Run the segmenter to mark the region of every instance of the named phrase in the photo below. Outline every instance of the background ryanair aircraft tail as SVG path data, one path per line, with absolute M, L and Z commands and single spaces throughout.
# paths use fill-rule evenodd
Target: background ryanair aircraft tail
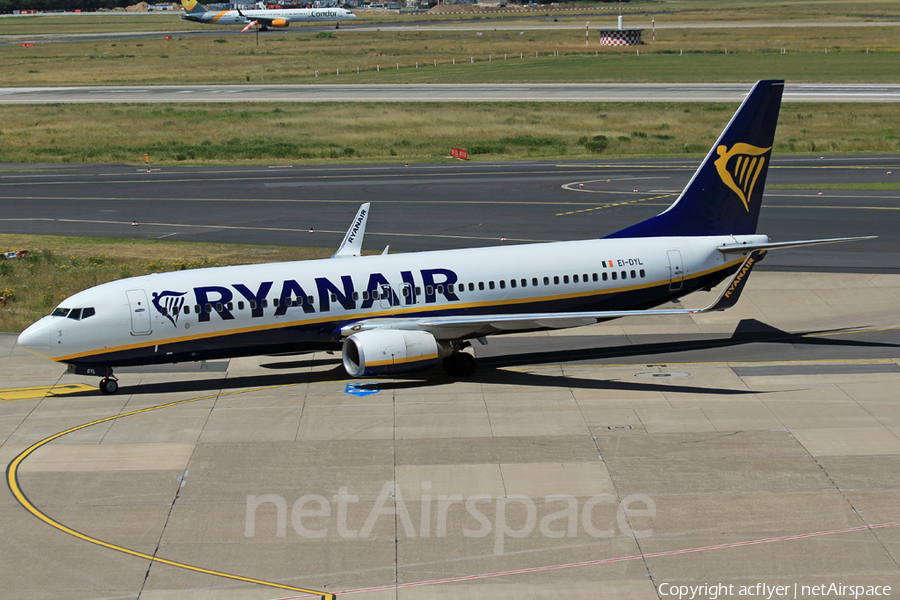
M 608 236 L 608 238 L 630 238 L 664 236 L 697 236 L 755 234 L 767 174 L 784 85 L 784 80 L 760 81 L 754 86 L 675 203 L 661 214 Z

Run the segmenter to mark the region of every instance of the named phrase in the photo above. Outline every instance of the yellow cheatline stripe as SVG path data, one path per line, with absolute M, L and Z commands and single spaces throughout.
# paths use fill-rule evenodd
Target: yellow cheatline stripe
M 393 358 L 386 360 L 374 362 L 366 361 L 366 367 L 378 367 L 387 365 L 408 363 L 436 359 L 438 358 L 438 354 L 431 354 L 429 355 L 425 355 L 395 359 Z
M 531 302 L 557 301 L 581 297 L 619 293 L 649 288 L 667 283 L 666 281 L 652 281 L 644 284 L 602 289 L 575 293 L 512 299 L 490 302 L 474 302 L 454 304 L 441 304 L 428 307 L 418 306 L 375 313 L 362 313 L 354 315 L 345 315 L 338 317 L 322 317 L 315 319 L 288 321 L 228 330 L 218 330 L 193 335 L 158 339 L 154 338 L 135 344 L 104 348 L 102 352 L 90 351 L 58 357 L 50 359 L 59 362 L 66 362 L 76 359 L 153 346 L 262 331 L 290 327 L 306 326 L 312 324 L 327 322 L 341 322 L 345 324 L 363 320 L 387 318 L 394 318 L 411 313 L 417 313 L 441 311 L 451 308 L 462 309 L 512 305 Z M 683 277 L 686 282 L 730 267 L 743 262 L 743 257 L 710 269 Z M 421 315 L 421 319 L 428 319 L 427 315 Z M 475 292 L 464 292 L 468 294 Z
M 0 402 L 9 402 L 34 399 L 39 399 L 49 396 L 58 396 L 88 391 L 93 391 L 97 388 L 86 384 L 79 383 L 69 384 L 0 389 Z
M 290 386 L 291 385 L 275 386 L 230 392 L 222 394 L 214 394 L 150 407 L 89 422 L 57 433 L 34 444 L 22 452 L 11 461 L 7 467 L 7 483 L 12 494 L 25 509 L 42 521 L 54 528 L 84 541 L 109 549 L 154 562 L 191 571 L 244 582 L 319 596 L 324 599 L 333 600 L 336 596 L 335 594 L 265 581 L 194 566 L 154 556 L 103 541 L 79 532 L 52 519 L 32 504 L 20 487 L 18 479 L 18 470 L 24 460 L 39 448 L 68 434 L 99 424 L 122 418 L 170 407 L 223 396 L 241 394 L 249 392 Z

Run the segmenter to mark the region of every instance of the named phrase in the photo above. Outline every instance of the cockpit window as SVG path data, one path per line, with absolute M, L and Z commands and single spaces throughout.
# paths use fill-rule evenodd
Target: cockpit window
M 70 309 L 61 307 L 57 307 L 50 316 L 61 317 L 67 317 L 74 320 L 83 320 L 92 316 L 95 315 L 95 308 L 90 307 Z

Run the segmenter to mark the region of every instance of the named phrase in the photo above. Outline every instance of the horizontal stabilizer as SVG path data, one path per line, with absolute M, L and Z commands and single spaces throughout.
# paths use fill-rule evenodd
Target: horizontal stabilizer
M 733 244 L 720 246 L 717 249 L 724 254 L 733 253 L 740 253 L 757 250 L 769 250 L 791 248 L 816 245 L 862 240 L 874 239 L 878 236 L 860 236 L 858 237 L 836 238 L 769 243 L 755 244 Z

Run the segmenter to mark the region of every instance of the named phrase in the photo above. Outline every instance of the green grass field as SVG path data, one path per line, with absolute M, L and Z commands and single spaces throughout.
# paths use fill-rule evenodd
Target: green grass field
M 706 152 L 737 107 L 736 103 L 666 103 L 649 105 L 640 103 L 422 103 L 349 103 L 334 111 L 332 104 L 214 104 L 202 106 L 143 104 L 11 106 L 0 107 L 0 162 L 99 162 L 140 163 L 147 153 L 152 164 L 343 162 L 423 162 L 447 160 L 451 146 L 468 148 L 471 160 L 562 159 L 637 156 L 700 155 Z M 776 140 L 775 153 L 886 153 L 900 151 L 900 104 L 789 104 L 783 105 Z
M 900 56 L 900 27 L 784 27 L 764 32 L 754 29 L 686 29 L 660 30 L 657 40 L 636 48 L 585 46 L 582 29 L 527 31 L 428 31 L 392 32 L 344 30 L 322 34 L 270 32 L 260 36 L 259 47 L 254 36 L 231 30 L 216 36 L 73 41 L 0 46 L 0 65 L 6 86 L 312 83 L 497 82 L 733 82 L 779 77 L 795 82 L 898 82 L 900 71 L 894 64 Z

